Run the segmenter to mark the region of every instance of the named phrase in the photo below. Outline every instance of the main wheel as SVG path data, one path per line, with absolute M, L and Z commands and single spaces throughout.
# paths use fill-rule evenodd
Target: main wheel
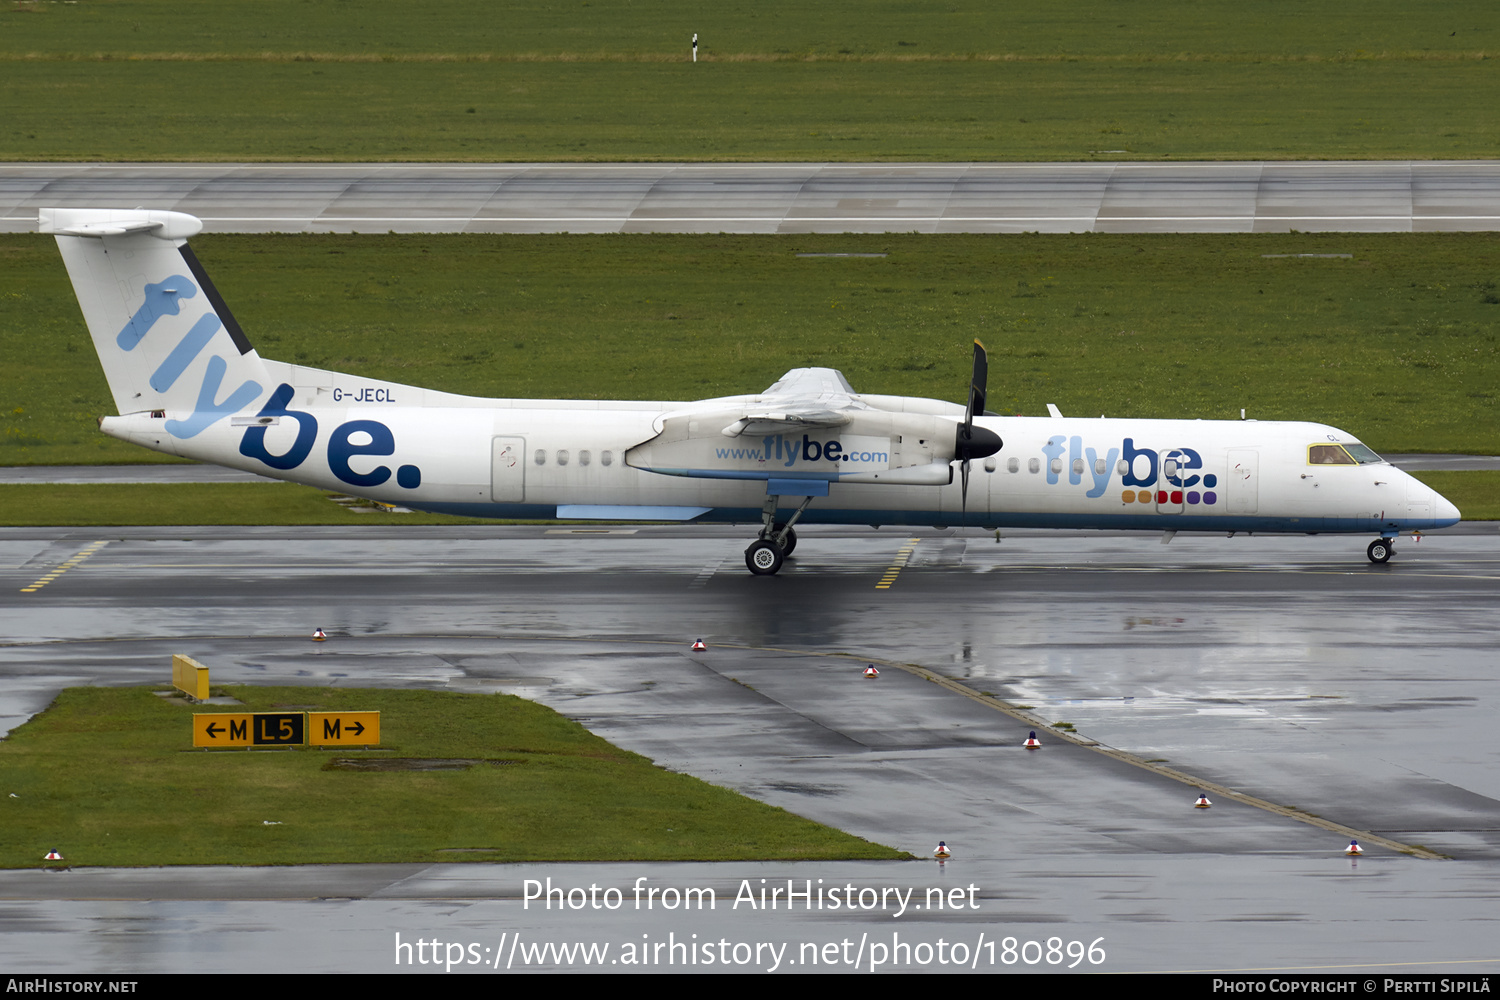
M 1382 538 L 1372 542 L 1367 550 L 1367 556 L 1372 563 L 1383 564 L 1389 561 L 1394 552 L 1394 548 L 1389 540 Z
M 797 537 L 794 528 L 787 528 L 784 541 L 782 548 L 782 553 L 784 557 L 789 557 L 795 549 L 797 542 Z M 773 535 L 780 532 L 784 528 L 784 523 L 778 523 L 773 529 Z
M 775 575 L 783 565 L 784 557 L 782 550 L 769 541 L 759 540 L 750 545 L 745 552 L 746 565 L 753 575 Z

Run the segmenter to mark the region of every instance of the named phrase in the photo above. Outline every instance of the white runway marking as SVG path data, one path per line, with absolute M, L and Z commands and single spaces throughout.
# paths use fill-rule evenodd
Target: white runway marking
M 721 567 L 728 557 L 727 555 L 705 565 L 689 585 L 689 589 L 702 589 L 706 587 L 709 581 Z

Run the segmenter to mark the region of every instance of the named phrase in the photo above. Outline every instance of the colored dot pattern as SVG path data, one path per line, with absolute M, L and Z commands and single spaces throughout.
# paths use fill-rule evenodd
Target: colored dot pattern
M 1185 492 L 1181 490 L 1162 490 L 1156 491 L 1127 489 L 1122 492 L 1122 502 L 1128 504 L 1134 503 L 1147 504 L 1155 503 L 1159 505 L 1181 505 L 1185 503 L 1189 505 L 1213 505 L 1218 502 L 1217 492 L 1190 490 Z

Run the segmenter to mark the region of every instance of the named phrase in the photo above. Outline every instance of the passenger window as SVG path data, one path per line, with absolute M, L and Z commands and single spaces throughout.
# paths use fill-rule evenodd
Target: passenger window
M 606 450 L 601 453 L 601 464 L 606 467 L 611 466 L 613 460 L 611 451 Z
M 591 458 L 590 450 L 585 449 L 578 452 L 578 463 L 582 466 L 586 466 L 590 464 Z
M 1035 474 L 1040 471 L 1040 460 L 1034 457 L 1029 460 L 1028 467 L 1030 473 Z
M 534 456 L 534 463 L 539 466 L 545 465 L 546 460 L 546 453 L 544 449 L 536 449 Z
M 1017 473 L 1019 470 L 1019 460 L 1015 457 L 1008 458 L 1007 468 L 1010 473 Z
M 567 466 L 569 459 L 569 452 L 565 449 L 557 450 L 556 457 L 556 461 L 559 466 Z

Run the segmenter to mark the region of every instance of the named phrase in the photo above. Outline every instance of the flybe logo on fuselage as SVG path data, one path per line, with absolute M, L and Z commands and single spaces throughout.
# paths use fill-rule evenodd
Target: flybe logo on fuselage
M 342 422 L 330 435 L 326 451 L 328 466 L 335 477 L 353 486 L 368 488 L 382 485 L 392 477 L 390 467 L 378 464 L 368 473 L 357 473 L 349 463 L 357 456 L 389 456 L 395 454 L 395 438 L 389 427 L 377 420 L 359 419 Z M 271 453 L 266 444 L 267 426 L 252 426 L 246 430 L 238 448 L 241 454 L 258 460 L 272 468 L 284 471 L 299 467 L 308 457 L 317 441 L 318 423 L 314 414 L 288 409 L 287 404 L 293 399 L 294 389 L 284 382 L 278 387 L 258 415 L 264 417 L 288 417 L 296 422 L 298 429 L 292 444 L 281 454 Z M 395 473 L 397 484 L 404 489 L 416 489 L 421 483 L 420 467 L 408 464 L 399 466 Z
M 1136 489 L 1160 487 L 1155 498 L 1158 503 L 1216 504 L 1218 477 L 1212 473 L 1201 473 L 1204 465 L 1201 455 L 1194 449 L 1182 447 L 1161 451 L 1151 448 L 1136 448 L 1133 438 L 1124 438 L 1120 446 L 1104 450 L 1084 446 L 1082 436 L 1053 435 L 1041 449 L 1045 457 L 1046 483 L 1057 486 L 1065 473 L 1069 485 L 1083 485 L 1086 476 L 1090 486 L 1085 495 L 1091 498 L 1102 497 L 1109 490 L 1111 479 L 1118 475 L 1121 486 L 1126 488 L 1125 502 L 1134 502 L 1137 496 L 1147 496 L 1146 492 L 1136 493 Z
M 823 441 L 815 440 L 805 434 L 799 439 L 778 434 L 765 436 L 758 447 L 719 447 L 715 449 L 717 459 L 733 461 L 751 461 L 763 464 L 773 463 L 782 468 L 791 468 L 799 463 L 833 462 L 858 466 L 884 468 L 889 460 L 888 439 L 860 436 Z M 854 469 L 840 468 L 840 473 Z
M 329 469 L 337 479 L 354 487 L 373 488 L 391 479 L 391 469 L 379 464 L 367 473 L 356 472 L 350 462 L 360 456 L 389 456 L 395 453 L 395 438 L 388 426 L 376 420 L 350 420 L 339 425 L 330 435 L 325 451 Z M 220 420 L 251 405 L 264 390 L 255 380 L 245 380 L 222 401 L 217 398 L 230 364 L 222 355 L 210 352 L 194 408 L 186 418 L 166 420 L 165 431 L 178 439 L 190 439 Z M 287 409 L 295 390 L 283 382 L 271 395 L 257 416 L 291 418 L 298 426 L 295 438 L 285 452 L 273 453 L 266 445 L 267 426 L 248 427 L 239 443 L 239 452 L 281 472 L 297 468 L 309 457 L 318 437 L 318 423 L 313 414 Z M 143 289 L 143 301 L 116 336 L 116 344 L 124 352 L 134 352 L 163 316 L 179 316 L 183 302 L 199 295 L 199 286 L 188 277 L 176 273 L 159 282 L 147 282 Z M 147 380 L 152 389 L 163 395 L 172 389 L 224 325 L 211 308 L 198 318 Z M 410 464 L 399 466 L 395 473 L 398 486 L 413 490 L 421 484 L 421 469 Z M 350 399 L 392 401 L 386 389 L 341 393 Z

